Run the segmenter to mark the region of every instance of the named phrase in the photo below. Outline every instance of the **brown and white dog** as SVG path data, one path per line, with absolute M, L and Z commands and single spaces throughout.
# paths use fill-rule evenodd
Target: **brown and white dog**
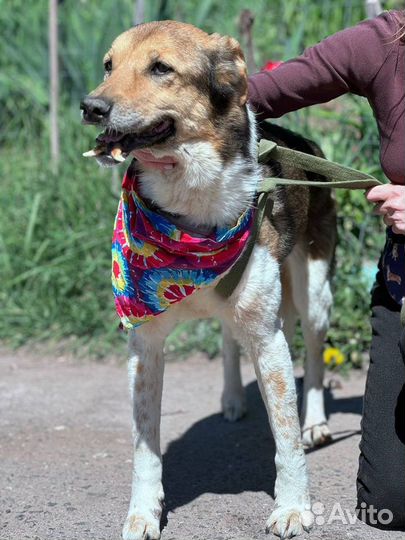
M 223 352 L 225 379 L 222 401 L 223 415 L 229 420 L 237 420 L 245 413 L 245 398 L 240 376 L 237 338 L 253 361 L 276 444 L 275 507 L 267 522 L 267 528 L 282 538 L 289 538 L 311 528 L 312 520 L 303 445 L 319 444 L 330 436 L 325 417 L 322 386 L 323 372 L 321 353 L 332 301 L 330 279 L 335 239 L 335 217 L 333 201 L 328 190 L 293 187 L 277 188 L 272 219 L 265 221 L 247 267 L 238 286 L 229 299 L 224 300 L 211 288 L 199 291 L 130 334 L 129 376 L 133 401 L 134 449 L 132 498 L 123 530 L 123 540 L 160 539 L 160 523 L 163 498 L 160 428 L 161 398 L 164 366 L 163 347 L 167 335 L 180 320 L 199 317 L 219 317 L 223 324 Z M 100 124 L 105 130 L 98 140 L 97 160 L 104 165 L 116 164 L 114 156 L 139 156 L 139 147 L 157 160 L 170 155 L 176 164 L 156 170 L 141 159 L 137 162 L 141 181 L 141 194 L 166 212 L 177 215 L 178 224 L 203 230 L 234 224 L 247 207 L 254 203 L 256 186 L 264 173 L 257 161 L 257 136 L 255 119 L 247 104 L 247 82 L 245 62 L 239 44 L 233 38 L 207 34 L 191 25 L 170 21 L 139 25 L 118 36 L 105 58 L 105 81 L 82 102 L 84 123 Z M 307 351 L 302 427 L 303 441 L 297 411 L 296 392 L 289 346 L 298 314 L 301 320 Z M 281 144 L 293 134 L 276 127 L 266 127 L 263 134 Z M 294 147 L 317 153 L 315 145 L 296 137 Z M 286 169 L 281 172 L 288 177 L 305 178 L 304 171 Z M 273 175 L 281 174 L 279 163 L 269 163 Z

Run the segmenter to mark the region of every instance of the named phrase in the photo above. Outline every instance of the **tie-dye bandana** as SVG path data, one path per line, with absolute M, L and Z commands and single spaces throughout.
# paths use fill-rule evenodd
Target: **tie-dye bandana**
M 150 209 L 138 194 L 138 177 L 129 170 L 124 177 L 121 196 L 115 221 L 112 248 L 112 282 L 117 312 L 124 327 L 128 329 L 136 327 L 148 321 L 167 310 L 171 305 L 182 300 L 197 290 L 211 285 L 234 264 L 242 252 L 249 238 L 253 214 L 251 209 L 246 210 L 233 228 L 217 228 L 209 235 L 202 237 L 195 237 L 179 229 L 166 217 Z
M 405 292 L 405 243 L 396 241 L 397 237 L 393 234 L 391 229 L 387 228 L 387 241 L 384 250 L 382 260 L 382 266 L 385 282 L 390 296 L 400 305 L 404 302 Z

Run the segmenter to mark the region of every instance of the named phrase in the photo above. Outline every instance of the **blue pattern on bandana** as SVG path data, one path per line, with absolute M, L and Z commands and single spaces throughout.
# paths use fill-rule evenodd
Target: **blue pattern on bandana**
M 387 239 L 383 253 L 382 260 L 382 267 L 385 283 L 388 291 L 390 295 L 398 304 L 402 305 L 405 297 L 405 236 L 403 241 L 399 235 L 394 235 L 390 227 L 387 230 Z M 396 241 L 400 238 L 400 242 Z

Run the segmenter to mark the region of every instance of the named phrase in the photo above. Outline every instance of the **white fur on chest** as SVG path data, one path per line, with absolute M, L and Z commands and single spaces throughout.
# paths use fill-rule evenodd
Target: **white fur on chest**
M 228 162 L 224 162 L 212 143 L 208 141 L 188 142 L 169 152 L 164 150 L 154 150 L 155 157 L 161 157 L 169 153 L 178 163 L 174 169 L 161 172 L 144 168 L 140 175 L 141 195 L 157 204 L 164 211 L 182 216 L 188 225 L 204 225 L 214 227 L 232 226 L 252 202 L 261 177 L 260 170 L 257 161 L 256 130 L 252 114 L 249 110 L 250 131 L 249 158 L 237 155 Z

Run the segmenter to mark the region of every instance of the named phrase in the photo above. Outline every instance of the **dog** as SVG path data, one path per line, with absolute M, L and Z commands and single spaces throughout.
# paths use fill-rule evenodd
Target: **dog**
M 297 186 L 285 186 L 275 189 L 272 215 L 264 220 L 250 259 L 236 288 L 227 300 L 215 291 L 216 282 L 191 294 L 129 333 L 129 374 L 133 405 L 134 454 L 132 496 L 123 531 L 124 540 L 156 540 L 160 538 L 160 522 L 164 497 L 160 445 L 160 418 L 164 362 L 163 348 L 166 337 L 177 323 L 189 318 L 218 317 L 223 324 L 223 357 L 225 379 L 221 403 L 224 417 L 232 422 L 242 417 L 246 410 L 245 397 L 240 374 L 238 341 L 253 361 L 276 445 L 275 507 L 267 522 L 267 529 L 282 538 L 290 538 L 313 526 L 303 445 L 318 445 L 330 437 L 324 410 L 322 346 L 328 326 L 332 296 L 330 283 L 335 242 L 335 209 L 330 190 Z M 126 31 L 115 40 L 104 59 L 105 80 L 81 103 L 83 122 L 104 127 L 92 154 L 102 166 L 114 165 L 129 157 L 134 158 L 130 167 L 137 174 L 140 197 L 160 215 L 175 222 L 176 226 L 204 237 L 207 231 L 229 227 L 256 204 L 256 188 L 264 174 L 307 179 L 306 173 L 270 161 L 266 170 L 257 163 L 257 130 L 255 117 L 248 105 L 246 65 L 239 44 L 234 38 L 204 32 L 188 24 L 171 21 L 145 23 Z M 293 335 L 297 315 L 300 316 L 307 352 L 303 397 L 302 438 L 297 408 L 297 398 L 289 344 Z M 279 127 L 266 124 L 260 134 L 277 142 L 320 155 L 315 145 Z M 144 160 L 149 154 L 149 160 L 159 161 L 170 155 L 174 162 L 157 170 Z

